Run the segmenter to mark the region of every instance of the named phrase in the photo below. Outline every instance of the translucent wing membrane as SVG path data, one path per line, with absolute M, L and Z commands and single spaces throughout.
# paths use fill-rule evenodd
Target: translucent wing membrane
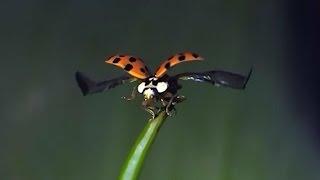
M 175 78 L 183 80 L 192 80 L 198 82 L 208 82 L 218 86 L 231 87 L 229 88 L 240 89 L 244 89 L 251 75 L 252 71 L 252 69 L 251 69 L 247 76 L 242 75 L 234 73 L 223 71 L 218 71 L 196 72 L 184 73 L 176 75 Z
M 107 63 L 112 64 L 121 68 L 128 72 L 131 75 L 135 77 L 140 79 L 144 79 L 148 77 L 149 76 L 149 72 L 143 61 L 139 58 L 134 57 L 129 55 L 114 55 L 116 56 L 112 56 L 105 61 Z
M 92 80 L 80 72 L 76 72 L 75 76 L 76 78 L 77 83 L 82 92 L 84 96 L 88 94 L 91 94 L 106 91 L 119 85 L 121 85 L 125 83 L 132 82 L 136 80 L 137 79 L 129 76 L 123 76 L 119 77 L 109 80 L 102 81 L 100 82 L 96 82 Z
M 160 65 L 157 69 L 155 73 L 155 76 L 158 77 L 158 78 L 163 76 L 168 70 L 169 69 L 177 64 L 181 63 L 182 62 L 192 61 L 203 60 L 203 58 L 198 55 L 198 54 L 190 52 L 186 52 L 182 53 L 176 54 L 170 57 L 165 61 L 161 64 Z

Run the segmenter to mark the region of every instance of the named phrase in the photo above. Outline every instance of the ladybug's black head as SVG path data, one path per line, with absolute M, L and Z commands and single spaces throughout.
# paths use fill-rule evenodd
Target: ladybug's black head
M 138 92 L 144 95 L 144 99 L 151 99 L 155 97 L 158 94 L 165 92 L 168 88 L 168 82 L 164 81 L 161 80 L 156 77 L 152 76 L 152 77 L 147 78 L 142 82 L 138 85 Z

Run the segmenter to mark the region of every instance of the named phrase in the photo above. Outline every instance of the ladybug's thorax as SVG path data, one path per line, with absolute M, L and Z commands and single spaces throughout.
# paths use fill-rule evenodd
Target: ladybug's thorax
M 159 78 L 152 76 L 148 78 L 147 78 L 141 82 L 138 86 L 138 92 L 142 94 L 143 94 L 145 99 L 150 99 L 156 96 L 157 94 L 165 92 L 168 88 L 168 82 L 162 81 Z

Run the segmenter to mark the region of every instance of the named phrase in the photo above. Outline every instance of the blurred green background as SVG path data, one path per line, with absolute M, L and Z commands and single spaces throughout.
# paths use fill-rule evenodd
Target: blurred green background
M 236 1 L 232 0 L 182 1 L 71 1 L 67 0 L 45 1 L 32 0 L 28 1 L 2 1 L 0 6 L 1 62 L 0 157 L 0 180 L 57 180 L 116 179 L 121 165 L 135 139 L 144 126 L 149 115 L 140 108 L 141 98 L 129 103 L 119 98 L 130 93 L 132 84 L 122 86 L 105 93 L 83 97 L 74 80 L 74 71 L 81 70 L 97 81 L 125 74 L 122 70 L 104 63 L 105 57 L 119 53 L 124 53 L 139 56 L 153 69 L 163 60 L 176 52 L 193 51 L 203 56 L 207 60 L 200 63 L 186 63 L 171 70 L 170 74 L 186 71 L 203 71 L 213 69 L 221 69 L 244 74 L 254 65 L 254 72 L 245 91 L 239 91 L 190 82 L 182 82 L 184 87 L 180 92 L 189 99 L 177 107 L 179 113 L 166 121 L 147 158 L 141 176 L 145 180 L 193 180 L 197 179 L 224 180 L 276 180 L 291 179 L 315 180 L 320 178 L 320 166 L 318 132 L 319 128 L 317 108 L 319 104 L 316 98 L 319 94 L 317 69 L 312 60 L 314 38 L 313 21 L 314 4 L 307 1 Z

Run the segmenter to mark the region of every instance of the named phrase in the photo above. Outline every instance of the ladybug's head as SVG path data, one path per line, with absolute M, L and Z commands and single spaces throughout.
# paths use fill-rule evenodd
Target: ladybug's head
M 168 88 L 168 82 L 163 81 L 159 81 L 159 79 L 153 76 L 148 78 L 147 78 L 141 82 L 138 86 L 138 92 L 144 95 L 144 99 L 146 100 L 154 98 L 156 95 L 165 92 Z

